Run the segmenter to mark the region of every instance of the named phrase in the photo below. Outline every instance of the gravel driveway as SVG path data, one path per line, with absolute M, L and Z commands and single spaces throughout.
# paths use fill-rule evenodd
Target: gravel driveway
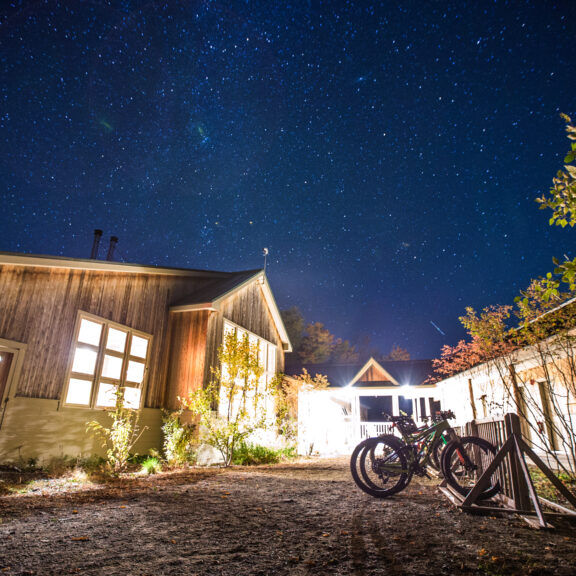
M 576 572 L 576 527 L 561 524 L 554 530 L 536 531 L 515 516 L 502 518 L 466 515 L 454 508 L 436 488 L 437 482 L 416 480 L 404 492 L 385 500 L 377 500 L 356 489 L 349 472 L 347 459 L 320 459 L 267 467 L 197 470 L 102 486 L 79 487 L 75 492 L 49 481 L 32 494 L 0 497 L 0 573 L 11 575 L 221 575 L 377 575 L 501 574 L 573 576 Z

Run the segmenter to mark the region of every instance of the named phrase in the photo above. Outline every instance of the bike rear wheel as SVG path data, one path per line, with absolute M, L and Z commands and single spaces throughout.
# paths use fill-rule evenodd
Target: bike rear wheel
M 442 452 L 441 465 L 443 475 L 448 484 L 461 495 L 466 496 L 476 484 L 484 471 L 492 461 L 496 453 L 496 448 L 489 442 L 479 437 L 467 436 L 450 442 Z M 488 499 L 500 492 L 501 487 L 497 477 L 497 471 L 493 472 L 487 487 L 479 494 L 479 499 Z
M 381 498 L 390 496 L 405 488 L 409 480 L 408 465 L 406 457 L 403 452 L 404 444 L 394 437 L 378 437 L 364 440 L 355 449 L 351 457 L 350 465 L 353 478 L 360 489 L 374 497 Z

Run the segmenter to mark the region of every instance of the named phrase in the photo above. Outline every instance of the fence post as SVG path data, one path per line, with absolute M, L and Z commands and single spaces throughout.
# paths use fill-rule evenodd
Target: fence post
M 478 436 L 478 427 L 475 419 L 467 423 L 466 428 L 466 435 L 471 436 Z
M 468 380 L 468 384 L 470 403 L 471 404 L 473 420 L 477 420 L 477 413 L 475 401 L 474 396 L 472 379 L 470 377 Z
M 511 475 L 510 482 L 515 509 L 525 511 L 531 508 L 529 491 L 526 480 L 521 466 L 519 460 L 520 455 L 515 450 L 511 450 L 508 455 L 510 466 L 510 473 Z M 521 424 L 519 416 L 513 413 L 507 413 L 505 416 L 506 440 L 513 434 L 518 438 L 522 438 Z

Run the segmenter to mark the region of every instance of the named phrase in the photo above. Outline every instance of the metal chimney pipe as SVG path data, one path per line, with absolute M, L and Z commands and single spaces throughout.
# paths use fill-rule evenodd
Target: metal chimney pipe
M 109 261 L 113 259 L 113 256 L 116 245 L 118 243 L 118 239 L 115 235 L 110 237 L 110 242 L 107 256 L 106 261 L 107 259 Z
M 94 237 L 91 255 L 90 258 L 93 259 L 97 259 L 99 246 L 100 244 L 101 238 L 103 234 L 103 231 L 99 229 L 95 229 L 94 232 Z

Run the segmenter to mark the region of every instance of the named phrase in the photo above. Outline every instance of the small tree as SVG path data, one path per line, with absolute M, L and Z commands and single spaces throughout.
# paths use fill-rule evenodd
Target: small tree
M 302 389 L 315 390 L 321 390 L 327 388 L 329 384 L 326 376 L 317 373 L 313 378 L 305 368 L 302 368 L 302 374 L 293 378 L 287 378 L 279 375 L 276 381 L 276 415 L 278 432 L 290 442 L 295 441 L 297 435 L 298 417 L 298 395 Z
M 200 417 L 201 433 L 205 442 L 220 452 L 225 466 L 229 466 L 240 443 L 256 431 L 267 427 L 270 421 L 267 404 L 271 391 L 268 387 L 262 385 L 263 369 L 259 362 L 259 345 L 251 343 L 247 334 L 240 339 L 235 332 L 227 332 L 218 353 L 220 366 L 212 369 L 212 380 L 206 388 L 191 393 L 184 403 L 189 410 Z
M 87 429 L 102 440 L 102 447 L 106 449 L 106 459 L 107 465 L 113 474 L 118 474 L 126 469 L 131 451 L 147 427 L 140 429 L 138 423 L 140 414 L 138 410 L 127 408 L 124 402 L 123 388 L 118 388 L 115 392 L 116 401 L 114 409 L 107 411 L 107 415 L 111 420 L 111 424 L 107 427 L 96 421 L 92 421 L 87 424 Z
M 549 448 L 553 456 L 557 450 L 562 449 L 567 456 L 568 471 L 574 476 L 576 472 L 576 422 L 571 408 L 576 402 L 576 338 L 573 333 L 576 322 L 576 308 L 569 304 L 560 307 L 557 302 L 568 301 L 575 293 L 558 293 L 555 302 L 545 298 L 541 288 L 543 280 L 536 280 L 522 293 L 522 297 L 517 299 L 517 315 L 520 321 L 520 327 L 513 336 L 521 346 L 529 346 L 533 351 L 538 364 L 537 369 L 528 372 L 522 380 L 525 401 L 524 405 L 525 415 L 531 422 L 534 433 L 540 437 L 541 443 Z
M 163 450 L 166 461 L 169 465 L 178 466 L 188 463 L 193 459 L 194 453 L 192 447 L 192 443 L 195 433 L 195 426 L 191 424 L 183 424 L 181 420 L 183 409 L 175 411 L 164 411 L 162 428 L 163 436 Z
M 473 308 L 467 308 L 467 314 L 460 319 L 470 335 L 470 342 L 460 341 L 456 347 L 444 347 L 441 358 L 433 362 L 437 377 L 449 377 L 465 371 L 479 376 L 476 392 L 481 394 L 482 403 L 493 413 L 514 409 L 522 420 L 523 428 L 537 438 L 541 447 L 557 462 L 559 467 L 574 475 L 576 468 L 574 457 L 576 445 L 576 429 L 571 407 L 576 399 L 576 339 L 571 330 L 576 324 L 576 312 L 572 306 L 553 309 L 552 303 L 544 299 L 536 280 L 523 294 L 523 298 L 518 301 L 517 315 L 521 321 L 520 327 L 510 330 L 506 325 L 511 310 L 509 306 L 493 306 L 486 308 L 478 315 Z M 530 368 L 517 371 L 519 349 L 531 349 Z M 567 456 L 567 465 L 557 457 L 556 451 L 561 448 Z
M 558 171 L 553 180 L 553 184 L 548 196 L 544 194 L 535 200 L 540 204 L 540 209 L 552 209 L 552 214 L 549 225 L 557 225 L 563 228 L 567 226 L 574 227 L 576 223 L 576 168 L 574 164 L 576 159 L 576 128 L 567 114 L 560 114 L 566 123 L 567 136 L 571 143 L 570 149 L 564 159 L 564 169 Z M 542 284 L 544 299 L 557 298 L 561 282 L 567 284 L 571 290 L 576 290 L 576 258 L 560 263 L 557 259 L 553 260 L 556 267 L 553 273 L 548 273 Z

